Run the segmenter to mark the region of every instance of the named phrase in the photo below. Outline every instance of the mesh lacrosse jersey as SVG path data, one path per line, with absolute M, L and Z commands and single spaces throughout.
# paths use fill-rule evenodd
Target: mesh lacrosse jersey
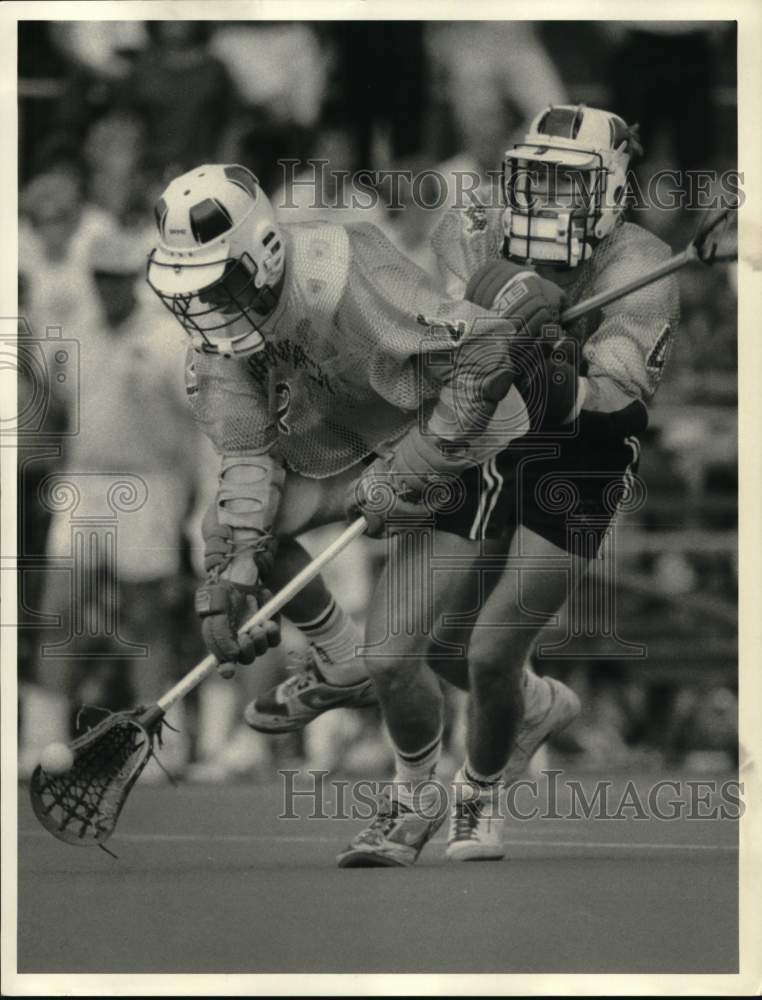
M 657 388 L 679 318 L 677 281 L 670 275 L 571 324 L 570 332 L 584 341 L 581 373 L 586 376 L 583 410 L 608 413 L 620 410 L 634 400 L 648 402 Z M 576 267 L 563 287 L 571 306 L 595 294 L 619 286 L 669 258 L 671 251 L 663 241 L 637 225 L 622 222 L 599 244 L 591 258 Z M 471 205 L 464 209 L 451 209 L 434 232 L 431 241 L 451 295 L 462 295 L 469 278 L 484 264 L 500 256 L 503 243 L 502 208 Z
M 463 301 L 450 301 L 427 274 L 398 252 L 376 227 L 366 222 L 342 226 L 323 221 L 285 225 L 286 271 L 278 307 L 262 325 L 265 347 L 245 360 L 188 352 L 187 389 L 195 415 L 221 454 L 257 452 L 273 447 L 288 467 L 310 478 L 330 477 L 352 466 L 384 444 L 398 439 L 417 420 L 419 412 L 430 416 L 444 386 L 457 380 L 464 399 L 473 398 L 467 375 L 446 361 L 454 347 L 475 334 L 505 344 L 506 358 L 512 326 L 493 314 Z

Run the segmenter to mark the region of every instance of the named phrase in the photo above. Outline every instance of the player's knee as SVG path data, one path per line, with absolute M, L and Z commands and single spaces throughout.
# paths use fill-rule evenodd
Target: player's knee
M 512 649 L 510 644 L 483 641 L 472 643 L 469 650 L 468 659 L 469 679 L 472 687 L 504 686 L 515 681 L 520 673 L 525 655 L 517 649 Z

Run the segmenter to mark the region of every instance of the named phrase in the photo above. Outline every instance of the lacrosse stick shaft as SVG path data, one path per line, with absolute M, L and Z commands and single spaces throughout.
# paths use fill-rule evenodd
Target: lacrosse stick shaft
M 269 619 L 280 610 L 330 562 L 348 545 L 365 531 L 367 524 L 362 516 L 354 521 L 329 545 L 285 586 L 246 621 L 239 631 L 239 637 Z M 218 662 L 214 656 L 210 654 L 161 697 L 153 708 L 147 711 L 155 714 L 157 707 L 163 714 L 173 705 L 183 698 L 216 669 Z
M 686 265 L 698 259 L 697 253 L 693 247 L 689 246 L 686 250 L 672 257 L 665 262 L 620 286 L 597 294 L 571 307 L 562 314 L 560 318 L 561 325 L 565 325 L 604 306 L 646 286 L 680 269 Z

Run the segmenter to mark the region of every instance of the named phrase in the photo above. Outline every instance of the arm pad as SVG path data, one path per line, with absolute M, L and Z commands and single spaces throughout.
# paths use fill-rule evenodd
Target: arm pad
M 219 574 L 237 584 L 250 585 L 257 581 L 259 568 L 266 569 L 267 561 L 272 559 L 272 542 L 270 531 L 280 503 L 285 475 L 282 464 L 269 452 L 253 454 L 225 455 L 222 460 L 217 497 L 214 508 L 219 527 L 229 541 L 229 557 Z
M 269 452 L 257 454 L 224 455 L 222 459 L 217 497 L 217 504 L 220 523 L 230 525 L 233 529 L 255 530 L 261 533 L 269 531 L 279 507 L 285 475 L 282 464 Z

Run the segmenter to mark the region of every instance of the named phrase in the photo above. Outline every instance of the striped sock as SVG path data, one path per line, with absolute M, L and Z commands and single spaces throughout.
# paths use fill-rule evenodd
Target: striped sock
M 317 617 L 307 622 L 293 622 L 303 634 L 315 652 L 320 672 L 329 683 L 337 685 L 354 685 L 368 676 L 361 658 L 356 655 L 356 649 L 363 644 L 363 636 L 358 626 L 331 597 L 328 605 Z

